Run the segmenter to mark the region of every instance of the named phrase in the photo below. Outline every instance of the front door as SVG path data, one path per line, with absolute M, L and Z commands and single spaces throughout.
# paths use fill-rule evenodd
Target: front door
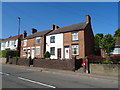
M 31 57 L 30 56 L 30 49 L 28 49 L 28 57 L 27 58 Z
M 61 48 L 58 48 L 57 51 L 57 55 L 58 59 L 61 58 Z
M 34 56 L 35 52 L 34 53 L 35 49 L 33 46 L 32 51 L 31 57 L 33 60 Z
M 69 47 L 66 47 L 65 50 L 65 59 L 69 59 Z

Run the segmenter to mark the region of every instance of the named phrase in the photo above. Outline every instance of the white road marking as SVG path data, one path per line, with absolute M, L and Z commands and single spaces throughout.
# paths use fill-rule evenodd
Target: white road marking
M 9 74 L 1 72 L 0 73 L 0 74 L 9 76 Z
M 22 78 L 23 77 L 18 77 L 19 79 L 30 82 L 37 84 L 38 84 L 48 87 L 52 88 L 56 88 L 57 87 L 49 85 L 39 82 L 28 79 Z

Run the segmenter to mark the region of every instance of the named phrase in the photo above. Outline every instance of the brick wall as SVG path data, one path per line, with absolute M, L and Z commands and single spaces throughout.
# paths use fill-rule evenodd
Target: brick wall
M 36 38 L 28 39 L 27 40 L 27 46 L 23 46 L 24 40 L 21 41 L 21 48 L 20 57 L 27 58 L 28 56 L 28 54 L 25 55 L 27 56 L 23 56 L 23 48 L 24 48 L 28 49 L 26 48 L 30 47 L 30 52 L 32 55 L 32 47 L 34 47 L 35 49 L 35 51 L 33 52 L 37 52 L 36 51 L 36 46 L 40 46 L 40 55 L 36 55 L 36 53 L 35 53 L 34 54 L 34 57 L 39 58 L 43 58 L 45 49 L 44 46 L 44 37 L 42 37 L 40 38 L 41 44 L 36 44 Z
M 25 59 L 21 58 L 22 59 L 18 59 L 17 64 L 18 65 L 29 66 L 30 64 L 30 60 L 29 59 Z
M 12 64 L 16 65 L 17 63 L 17 59 L 10 58 L 9 61 L 10 64 Z
M 93 54 L 94 54 L 94 35 L 92 31 L 91 24 L 88 24 L 84 31 L 85 31 L 85 35 L 84 33 L 85 37 L 84 35 L 85 39 L 85 56 L 87 56 Z
M 51 59 L 53 60 L 45 59 L 34 59 L 33 62 L 33 66 L 35 67 L 48 68 L 55 69 L 68 70 L 74 70 L 75 66 L 74 60 L 73 59 L 65 60 L 55 60 Z
M 69 32 L 63 34 L 64 41 L 63 39 L 64 45 L 62 46 L 69 46 L 70 53 L 69 51 L 70 58 L 72 58 L 72 44 L 77 43 L 79 44 L 79 54 L 76 58 L 80 59 L 78 58 L 84 58 L 84 30 L 82 30 L 78 32 L 78 41 L 72 41 L 72 34 L 73 33 Z M 64 59 L 65 57 L 65 49 L 64 47 L 63 54 Z

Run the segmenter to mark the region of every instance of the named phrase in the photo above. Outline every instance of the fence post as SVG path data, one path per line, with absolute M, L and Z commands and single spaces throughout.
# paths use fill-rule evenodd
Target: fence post
M 86 59 L 86 73 L 90 74 L 88 73 L 90 73 L 89 66 L 89 62 L 87 57 Z

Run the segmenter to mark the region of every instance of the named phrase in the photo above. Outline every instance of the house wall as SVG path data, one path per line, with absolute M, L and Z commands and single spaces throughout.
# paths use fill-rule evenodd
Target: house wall
M 65 34 L 63 36 L 64 40 L 63 39 L 64 44 L 63 47 L 64 45 L 64 59 L 65 57 L 65 46 L 69 46 L 69 52 L 70 50 L 69 54 L 71 59 L 72 57 L 72 44 L 78 43 L 79 45 L 79 55 L 76 56 L 76 58 L 83 58 L 85 56 L 84 52 L 85 54 L 84 49 L 84 30 L 80 30 L 82 31 L 78 31 L 78 41 L 72 41 L 72 32 L 63 33 Z
M 84 31 L 86 33 L 84 34 L 85 40 L 85 56 L 87 56 L 93 54 L 94 54 L 94 35 L 92 31 L 91 24 L 88 24 Z
M 1 50 L 5 50 L 8 49 L 12 50 L 16 50 L 16 49 L 18 45 L 18 39 L 13 39 L 13 40 L 3 41 L 2 42 Z M 15 42 L 14 46 L 13 44 L 12 46 L 12 42 Z M 8 41 L 9 41 L 9 47 L 8 45 Z M 4 44 L 6 45 L 3 45 Z
M 30 55 L 32 55 L 32 50 L 34 47 L 34 57 L 39 58 L 43 58 L 44 54 L 44 37 L 40 37 L 40 41 L 41 43 L 40 44 L 36 44 L 36 38 L 28 39 L 27 40 L 27 45 L 25 46 L 23 46 L 24 42 L 24 40 L 21 41 L 21 48 L 20 57 L 27 58 L 28 58 L 28 54 L 25 55 L 27 56 L 23 56 L 23 48 L 28 49 L 30 48 Z M 40 54 L 38 55 L 36 55 L 36 47 L 40 47 Z M 28 50 L 27 51 L 28 53 Z
M 46 37 L 46 51 L 49 51 L 50 53 L 50 47 L 55 47 L 55 55 L 51 55 L 51 57 L 49 58 L 53 59 L 57 59 L 57 49 L 60 48 L 61 48 L 61 58 L 63 58 L 63 34 L 61 33 L 59 34 L 55 34 L 47 36 Z M 50 38 L 51 36 L 55 36 L 55 43 L 50 43 Z
M 120 47 L 118 48 L 114 48 L 113 52 L 111 53 L 114 54 L 120 54 Z

